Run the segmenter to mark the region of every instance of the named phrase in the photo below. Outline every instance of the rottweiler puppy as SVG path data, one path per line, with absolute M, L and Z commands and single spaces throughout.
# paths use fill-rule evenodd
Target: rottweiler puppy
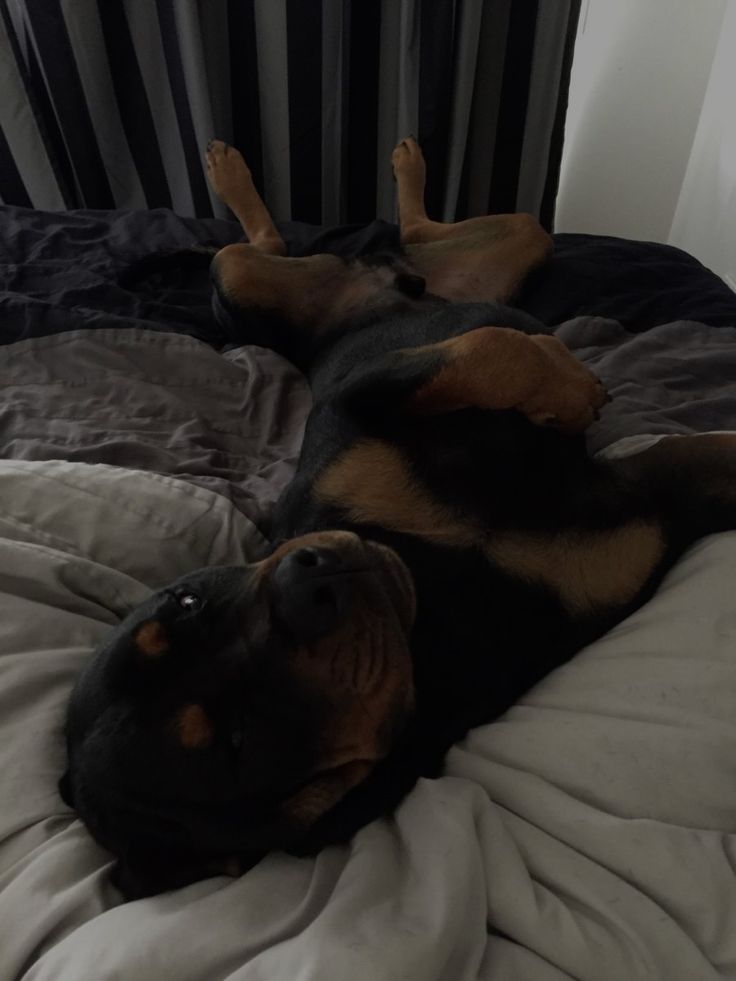
M 225 247 L 212 260 L 215 314 L 236 340 L 272 346 L 308 374 L 314 397 L 298 469 L 274 513 L 272 555 L 245 567 L 203 569 L 186 575 L 130 613 L 91 659 L 73 691 L 66 729 L 69 765 L 60 788 L 97 840 L 117 856 L 116 882 L 128 898 L 159 892 L 215 873 L 240 874 L 273 847 L 305 854 L 348 837 L 369 820 L 392 811 L 420 776 L 439 774 L 447 749 L 473 726 L 495 719 L 544 676 L 645 601 L 683 550 L 699 536 L 736 526 L 736 437 L 670 437 L 635 457 L 615 462 L 588 458 L 583 434 L 607 399 L 601 385 L 539 322 L 504 304 L 550 249 L 549 237 L 527 216 L 494 216 L 451 225 L 431 222 L 424 213 L 422 153 L 412 139 L 395 149 L 402 250 L 347 262 L 332 254 L 290 258 L 238 152 L 217 141 L 208 148 L 209 179 L 243 224 L 250 243 Z

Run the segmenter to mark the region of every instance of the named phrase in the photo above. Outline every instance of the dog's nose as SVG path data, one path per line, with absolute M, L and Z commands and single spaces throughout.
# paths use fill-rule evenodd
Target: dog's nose
M 305 546 L 288 552 L 280 561 L 271 576 L 272 593 L 277 615 L 297 640 L 308 640 L 327 633 L 337 625 L 348 608 L 352 591 L 351 578 L 339 550 L 309 546 Z
M 422 296 L 426 289 L 426 280 L 422 277 L 417 275 L 405 273 L 398 273 L 395 279 L 395 285 L 399 291 L 412 298 L 418 298 Z

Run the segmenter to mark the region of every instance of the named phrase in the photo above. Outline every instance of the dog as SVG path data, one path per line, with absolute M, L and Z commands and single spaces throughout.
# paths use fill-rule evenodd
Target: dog
M 217 140 L 207 150 L 210 181 L 244 226 L 248 242 L 222 248 L 212 260 L 215 317 L 240 341 L 271 346 L 307 373 L 315 397 L 296 474 L 275 508 L 270 556 L 249 566 L 197 570 L 152 596 L 117 627 L 84 669 L 71 696 L 66 726 L 69 765 L 59 787 L 96 839 L 117 857 L 115 881 L 127 898 L 149 895 L 215 874 L 240 875 L 274 847 L 305 855 L 352 836 L 364 823 L 394 810 L 420 776 L 438 775 L 448 748 L 473 726 L 495 719 L 547 674 L 643 603 L 686 547 L 704 534 L 736 527 L 736 437 L 669 437 L 639 455 L 614 462 L 588 458 L 583 434 L 608 399 L 601 383 L 534 319 L 507 305 L 528 272 L 547 258 L 551 239 L 529 216 L 491 216 L 448 225 L 430 221 L 423 207 L 424 165 L 418 144 L 407 138 L 392 157 L 398 192 L 401 250 L 347 261 L 331 254 L 290 258 L 238 152 Z

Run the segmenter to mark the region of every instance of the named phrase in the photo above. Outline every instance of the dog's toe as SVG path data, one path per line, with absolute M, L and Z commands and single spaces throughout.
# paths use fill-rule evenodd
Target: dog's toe
M 207 153 L 215 161 L 220 157 L 226 155 L 229 148 L 227 144 L 223 141 L 218 139 L 211 139 L 207 146 Z

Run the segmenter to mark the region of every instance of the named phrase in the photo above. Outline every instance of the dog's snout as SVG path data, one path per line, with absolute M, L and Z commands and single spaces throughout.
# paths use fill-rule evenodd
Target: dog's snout
M 308 640 L 327 633 L 339 623 L 350 602 L 351 584 L 343 558 L 338 550 L 311 546 L 305 546 L 288 552 L 280 561 L 271 575 L 271 587 L 277 615 L 297 640 Z
M 291 559 L 291 567 L 298 571 L 303 570 L 316 570 L 314 574 L 318 575 L 327 574 L 334 571 L 340 571 L 341 561 L 335 550 L 308 546 L 304 546 L 289 553 L 280 565 L 285 563 L 289 566 L 288 560 Z

